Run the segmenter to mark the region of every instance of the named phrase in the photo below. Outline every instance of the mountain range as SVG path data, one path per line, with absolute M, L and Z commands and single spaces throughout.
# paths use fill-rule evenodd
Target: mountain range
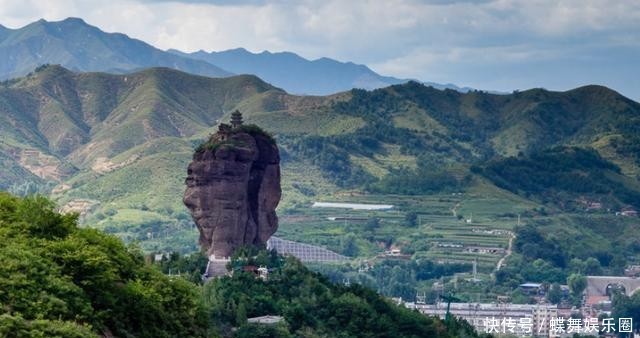
M 70 18 L 57 22 L 37 21 L 18 29 L 0 28 L 0 80 L 25 75 L 41 64 L 58 64 L 77 71 L 103 71 L 120 73 L 133 70 L 156 66 L 164 66 L 192 73 L 215 77 L 230 76 L 230 73 L 208 63 L 178 56 L 158 49 L 146 43 L 119 33 L 106 33 L 78 18 Z
M 408 81 L 390 77 L 380 76 L 364 65 L 358 65 L 351 62 L 345 63 L 327 58 L 323 58 L 311 61 L 303 58 L 292 52 L 271 53 L 267 51 L 257 54 L 252 53 L 242 48 L 210 53 L 202 51 L 187 54 L 174 50 L 169 51 L 175 54 L 215 64 L 236 74 L 253 74 L 269 82 L 275 86 L 282 88 L 293 93 L 312 95 L 323 95 L 342 91 L 352 88 L 374 89 Z
M 609 211 L 601 217 L 613 217 L 611 211 L 640 209 L 640 105 L 608 88 L 593 85 L 562 92 L 534 89 L 499 95 L 467 88 L 449 88 L 380 76 L 364 66 L 324 58 L 310 61 L 292 53 L 253 53 L 240 49 L 216 53 L 163 51 L 121 34 L 105 33 L 77 18 L 54 22 L 39 21 L 19 29 L 0 28 L 0 45 L 1 73 L 10 78 L 0 84 L 0 189 L 23 195 L 40 192 L 51 195 L 64 211 L 80 212 L 84 221 L 131 241 L 140 241 L 146 250 L 194 251 L 195 234 L 189 213 L 182 204 L 185 170 L 195 150 L 234 109 L 242 112 L 247 123 L 259 125 L 274 136 L 281 150 L 284 192 L 279 213 L 304 213 L 310 201 L 343 199 L 346 194 L 384 200 L 394 195 L 405 206 L 433 195 L 473 194 L 473 204 L 479 196 L 488 196 L 504 206 L 519 204 L 518 212 L 538 213 L 541 207 L 555 213 L 553 226 L 559 229 L 567 213 L 581 214 L 587 206 Z M 342 239 L 320 235 L 310 237 L 290 230 L 283 230 L 289 238 L 339 248 Z M 358 231 L 360 247 L 372 253 L 378 242 L 387 240 Z M 605 241 L 610 247 L 618 237 L 592 235 L 591 242 Z M 573 220 L 575 229 L 581 229 L 583 220 Z M 494 213 L 494 220 L 510 213 Z M 422 209 L 415 205 L 402 212 Z
M 40 20 L 17 29 L 10 29 L 0 25 L 0 80 L 26 75 L 38 66 L 45 64 L 58 64 L 75 71 L 99 71 L 113 73 L 124 73 L 151 67 L 167 67 L 198 75 L 213 77 L 226 77 L 235 74 L 253 74 L 270 83 L 291 93 L 314 95 L 325 95 L 356 88 L 373 89 L 406 82 L 409 80 L 379 75 L 367 67 L 349 62 L 341 62 L 328 58 L 310 61 L 290 52 L 271 53 L 266 51 L 258 54 L 251 53 L 243 48 L 209 53 L 203 52 L 185 53 L 175 50 L 163 51 L 144 42 L 120 33 L 107 33 L 77 18 L 69 18 L 64 20 L 51 22 Z M 460 88 L 450 84 L 426 83 L 440 89 L 448 88 L 465 91 L 470 88 Z
M 366 66 L 348 62 L 341 62 L 325 57 L 315 60 L 308 60 L 294 53 L 288 52 L 273 53 L 266 51 L 259 53 L 252 53 L 242 48 L 210 53 L 202 51 L 190 53 L 185 53 L 175 50 L 168 50 L 172 53 L 211 63 L 237 74 L 253 74 L 276 86 L 284 89 L 288 92 L 296 94 L 315 95 L 325 95 L 355 88 L 369 89 L 375 89 L 391 85 L 405 83 L 410 80 L 379 75 Z M 467 92 L 471 88 L 460 88 L 452 84 L 444 85 L 430 82 L 426 84 L 439 89 L 448 88 Z
M 188 167 L 202 149 L 219 149 L 234 142 L 215 143 L 212 133 L 239 110 L 245 123 L 238 128 L 277 143 L 280 156 L 282 195 L 277 211 L 279 223 L 275 236 L 328 249 L 355 259 L 347 264 L 312 264 L 325 275 L 320 283 L 331 289 L 328 281 L 359 284 L 354 287 L 335 286 L 332 292 L 353 290 L 382 305 L 365 287 L 392 298 L 411 299 L 420 293 L 437 302 L 436 281 L 465 301 L 493 302 L 506 294 L 513 303 L 532 302 L 518 287 L 525 282 L 573 285 L 574 276 L 621 275 L 640 261 L 640 245 L 637 216 L 640 209 L 640 104 L 605 86 L 589 85 L 561 92 L 536 88 L 504 94 L 381 76 L 365 66 L 328 59 L 308 60 L 291 52 L 255 54 L 244 49 L 188 53 L 172 50 L 164 51 L 119 33 L 106 33 L 76 18 L 55 22 L 39 21 L 16 30 L 0 26 L 0 113 L 0 210 L 8 221 L 0 222 L 11 242 L 5 258 L 27 266 L 40 254 L 40 265 L 53 267 L 43 277 L 84 262 L 74 251 L 101 262 L 127 253 L 142 265 L 143 259 L 134 248 L 140 247 L 151 261 L 161 256 L 163 272 L 199 280 L 207 258 L 198 254 L 197 235 L 192 216 L 183 204 Z M 303 308 L 272 308 L 278 297 L 257 298 L 267 289 L 247 294 L 248 286 L 257 285 L 248 274 L 237 274 L 238 285 L 225 284 L 228 303 L 212 302 L 217 325 L 232 334 L 231 318 L 238 325 L 268 307 L 268 314 L 293 315 L 292 327 L 313 335 L 307 326 L 294 326 Z M 245 264 L 260 266 L 268 259 L 276 267 L 283 262 L 273 255 L 254 254 L 247 247 Z M 338 205 L 376 204 L 386 210 L 322 208 L 314 202 L 334 202 Z M 110 324 L 94 320 L 95 327 L 131 332 L 127 315 Z M 281 276 L 302 276 L 306 284 L 312 274 L 294 264 Z M 322 333 L 335 318 L 311 314 L 317 329 Z M 119 291 L 127 280 L 140 284 L 141 279 L 128 273 L 113 280 Z M 91 229 L 75 228 L 92 227 L 116 235 L 132 246 L 126 247 Z M 132 322 L 132 328 L 157 328 L 161 337 L 166 327 L 153 320 L 144 327 Z M 184 333 L 195 325 L 187 318 L 175 327 Z M 17 317 L 11 325 L 25 327 L 37 322 Z M 59 321 L 37 323 L 49 327 L 63 319 L 56 310 L 48 316 Z M 37 196 L 18 200 L 3 191 L 22 196 L 45 194 L 52 202 Z M 362 301 L 350 295 L 346 302 L 362 310 Z M 270 269 L 269 282 L 279 281 L 278 271 Z M 87 292 L 102 290 L 80 280 Z M 558 301 L 581 302 L 573 290 L 568 299 Z M 72 261 L 48 262 L 50 258 L 70 257 Z M 355 333 L 368 325 L 365 320 L 353 327 Z M 289 284 L 275 284 L 275 290 L 288 290 Z M 78 313 L 69 312 L 68 320 L 79 321 Z M 87 242 L 109 244 L 91 249 Z M 132 287 L 135 292 L 155 289 Z M 55 277 L 68 280 L 73 273 Z M 46 288 L 31 294 L 40 297 Z
M 566 196 L 556 204 L 563 205 L 585 195 L 614 208 L 639 205 L 640 131 L 640 104 L 602 86 L 587 86 L 564 92 L 535 89 L 501 96 L 477 91 L 467 93 L 435 89 L 413 81 L 372 91 L 354 90 L 327 96 L 294 96 L 251 75 L 209 78 L 165 68 L 152 68 L 128 74 L 77 73 L 58 66 L 43 66 L 30 75 L 0 85 L 0 189 L 26 193 L 34 189 L 52 193 L 63 207 L 84 213 L 95 223 L 135 238 L 162 224 L 190 222 L 181 202 L 186 167 L 194 150 L 232 110 L 240 109 L 248 123 L 256 123 L 275 136 L 283 154 L 283 208 L 350 188 L 384 193 L 417 194 L 444 189 L 463 189 L 478 182 L 544 203 L 552 196 Z M 543 155 L 559 165 L 536 170 L 546 176 L 528 175 L 534 182 L 520 182 L 517 176 Z M 599 186 L 591 194 L 569 184 L 561 185 L 557 194 L 550 194 L 553 181 L 574 183 L 583 178 Z

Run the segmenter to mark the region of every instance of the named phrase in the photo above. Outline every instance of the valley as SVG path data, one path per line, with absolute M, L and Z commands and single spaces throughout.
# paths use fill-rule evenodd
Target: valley
M 640 334 L 640 94 L 638 74 L 640 3 L 628 0 L 576 2 L 538 1 L 281 1 L 123 0 L 108 2 L 68 0 L 43 3 L 7 0 L 0 9 L 0 337 L 109 338 L 205 337 L 210 338 L 360 338 L 627 337 Z
M 12 81 L 0 87 L 0 119 L 5 121 L 0 149 L 5 169 L 0 181 L 2 188 L 20 194 L 39 192 L 51 195 L 63 210 L 80 212 L 83 225 L 101 229 L 151 252 L 197 252 L 197 232 L 181 200 L 187 166 L 196 147 L 235 109 L 241 110 L 248 124 L 256 124 L 273 134 L 281 149 L 283 198 L 277 210 L 282 222 L 277 237 L 317 245 L 354 258 L 346 267 L 317 267 L 330 270 L 336 281 L 353 279 L 372 284 L 389 296 L 414 297 L 417 290 L 434 290 L 437 278 L 445 277 L 445 284 L 471 278 L 492 281 L 499 261 L 510 278 L 532 278 L 518 275 L 524 251 L 516 244 L 512 255 L 506 258 L 510 238 L 528 225 L 544 230 L 542 238 L 563 258 L 549 264 L 565 264 L 573 258 L 584 259 L 619 247 L 627 264 L 637 262 L 634 236 L 627 236 L 637 218 L 619 215 L 639 208 L 638 155 L 631 147 L 614 144 L 615 135 L 633 135 L 633 120 L 640 119 L 640 105 L 602 87 L 590 86 L 561 93 L 535 89 L 503 96 L 475 91 L 464 94 L 410 83 L 372 91 L 354 90 L 327 96 L 295 96 L 247 75 L 218 79 L 199 77 L 161 67 L 124 75 L 72 72 L 58 66 L 46 66 L 26 77 Z M 378 279 L 370 273 L 359 276 L 358 270 L 375 262 L 415 272 L 416 276 L 402 282 Z M 311 207 L 317 201 L 384 204 L 394 205 L 390 211 L 370 211 Z M 505 292 L 488 283 L 491 293 L 472 288 L 466 297 L 486 297 L 488 301 Z M 421 276 L 419 265 L 434 263 L 447 271 Z M 600 224 L 612 224 L 616 232 L 601 233 Z M 612 257 L 600 256 L 604 269 Z M 577 243 L 570 241 L 579 232 Z

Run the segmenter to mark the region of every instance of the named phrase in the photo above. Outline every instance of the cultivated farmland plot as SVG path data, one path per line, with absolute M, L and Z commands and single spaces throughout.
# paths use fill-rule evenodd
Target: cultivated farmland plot
M 319 201 L 325 204 L 308 204 L 291 209 L 280 218 L 280 227 L 276 235 L 287 239 L 324 246 L 341 254 L 341 241 L 347 234 L 355 234 L 359 248 L 358 254 L 359 258 L 370 258 L 381 254 L 392 247 L 404 248 L 409 247 L 411 243 L 427 243 L 414 252 L 409 252 L 414 258 L 423 257 L 439 262 L 465 262 L 470 263 L 477 260 L 479 269 L 488 272 L 494 269 L 498 260 L 505 255 L 513 229 L 518 221 L 517 215 L 532 208 L 532 205 L 515 200 L 503 199 L 477 194 L 454 193 L 419 196 L 395 195 L 375 195 L 341 194 Z M 417 213 L 419 225 L 414 227 L 408 226 L 405 218 L 408 213 Z M 379 219 L 378 225 L 371 225 L 371 219 Z

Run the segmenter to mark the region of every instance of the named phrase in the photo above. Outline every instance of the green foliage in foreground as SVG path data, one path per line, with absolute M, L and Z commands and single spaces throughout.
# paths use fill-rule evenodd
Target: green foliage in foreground
M 13 316 L 8 314 L 4 314 L 0 316 L 0 336 L 5 337 L 36 337 L 59 338 L 88 338 L 99 337 L 87 326 L 65 321 L 55 320 L 44 320 L 40 319 L 32 320 L 27 320 L 20 316 Z
M 613 312 L 612 314 L 615 319 L 615 322 L 618 323 L 619 318 L 633 318 L 634 325 L 640 321 L 640 293 L 635 292 L 631 297 L 619 292 L 616 292 L 613 297 Z M 633 328 L 636 334 L 640 331 L 635 325 Z
M 424 316 L 419 313 L 395 305 L 369 289 L 359 285 L 347 287 L 331 283 L 328 279 L 307 269 L 297 260 L 288 257 L 284 262 L 281 257 L 259 253 L 257 257 L 263 262 L 268 262 L 271 272 L 267 281 L 258 280 L 252 273 L 242 272 L 242 269 L 235 269 L 233 276 L 213 280 L 205 285 L 205 297 L 217 326 L 223 328 L 230 325 L 239 327 L 238 336 L 247 337 L 429 337 L 476 336 L 475 332 L 470 328 L 459 323 L 452 324 L 449 331 L 441 320 Z M 265 315 L 278 315 L 284 317 L 286 324 L 267 329 L 258 325 L 247 324 L 245 319 Z M 229 265 L 254 264 L 238 258 Z
M 140 252 L 124 246 L 119 239 L 95 230 L 76 228 L 76 215 L 61 215 L 54 211 L 54 206 L 49 200 L 39 197 L 17 198 L 5 193 L 0 193 L 0 264 L 0 335 L 23 337 L 91 337 L 109 333 L 121 337 L 206 337 L 208 323 L 196 286 L 182 279 L 170 279 L 153 267 L 146 265 Z
M 0 337 L 90 337 L 108 336 L 125 337 L 211 337 L 218 333 L 228 337 L 476 337 L 475 331 L 466 323 L 454 321 L 446 325 L 441 321 L 395 305 L 371 290 L 359 285 L 349 287 L 333 284 L 326 278 L 305 268 L 299 261 L 263 251 L 257 252 L 250 248 L 239 251 L 230 265 L 234 272 L 233 276 L 213 280 L 202 287 L 181 277 L 168 278 L 155 266 L 146 264 L 139 250 L 125 247 L 119 239 L 92 229 L 78 229 L 76 215 L 62 215 L 54 211 L 53 203 L 42 197 L 19 198 L 0 192 L 0 289 Z M 164 269 L 180 269 L 197 271 L 203 257 L 194 255 L 186 258 L 175 256 L 159 264 Z M 281 315 L 286 321 L 269 327 L 247 323 L 247 318 L 262 315 Z M 266 282 L 243 269 L 247 265 L 266 265 L 272 269 Z

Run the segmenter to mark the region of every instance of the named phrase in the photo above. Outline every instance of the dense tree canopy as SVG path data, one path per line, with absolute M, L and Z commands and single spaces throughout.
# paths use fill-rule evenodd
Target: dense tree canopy
M 488 178 L 501 188 L 530 197 L 537 197 L 546 202 L 552 202 L 556 205 L 568 207 L 577 196 L 601 196 L 609 205 L 616 206 L 621 203 L 640 206 L 640 193 L 626 185 L 620 178 L 616 178 L 620 172 L 620 168 L 603 158 L 593 149 L 585 149 L 574 147 L 557 147 L 530 154 L 526 156 L 510 157 L 491 161 L 481 167 L 472 167 L 472 171 Z
M 475 336 L 473 329 L 461 323 L 455 323 L 447 330 L 443 322 L 438 319 L 426 317 L 421 314 L 396 305 L 367 288 L 356 284 L 348 287 L 331 283 L 326 277 L 310 271 L 298 261 L 290 257 L 284 261 L 277 256 L 259 254 L 254 257 L 271 268 L 268 281 L 257 280 L 254 274 L 235 269 L 233 276 L 214 280 L 205 285 L 205 299 L 212 311 L 212 316 L 218 327 L 239 326 L 239 336 L 274 337 L 437 337 L 466 335 Z M 268 329 L 246 323 L 246 318 L 265 315 L 278 315 L 284 317 L 286 325 Z M 232 262 L 231 267 L 240 264 L 257 265 L 255 259 L 239 257 Z
M 142 254 L 136 249 L 126 247 L 119 239 L 92 229 L 81 229 L 76 226 L 77 216 L 60 214 L 54 211 L 54 205 L 47 199 L 40 197 L 17 198 L 4 193 L 0 194 L 0 262 L 0 335 L 7 337 L 9 332 L 21 332 L 19 337 L 89 337 L 107 333 L 122 337 L 207 337 L 207 322 L 204 309 L 201 305 L 198 289 L 192 284 L 181 278 L 170 279 L 155 268 L 145 264 Z
M 357 284 L 349 287 L 333 284 L 325 277 L 310 271 L 295 259 L 282 257 L 275 253 L 246 248 L 237 251 L 229 267 L 234 275 L 213 280 L 201 286 L 187 279 L 195 279 L 203 261 L 202 255 L 181 256 L 173 255 L 156 266 L 146 263 L 140 251 L 124 245 L 119 239 L 96 230 L 77 228 L 77 215 L 65 215 L 55 212 L 53 203 L 42 197 L 19 198 L 0 192 L 0 282 L 0 337 L 93 337 L 106 336 L 127 337 L 286 337 L 430 337 L 476 336 L 474 330 L 467 323 L 455 321 L 446 325 L 441 321 L 396 305 L 373 291 Z M 247 317 L 278 314 L 286 320 L 273 326 L 247 324 Z M 267 266 L 270 270 L 269 280 L 265 281 L 246 271 L 245 266 Z M 187 278 L 166 276 L 158 268 L 183 270 Z M 404 276 L 396 270 L 393 274 L 400 285 L 414 276 Z

